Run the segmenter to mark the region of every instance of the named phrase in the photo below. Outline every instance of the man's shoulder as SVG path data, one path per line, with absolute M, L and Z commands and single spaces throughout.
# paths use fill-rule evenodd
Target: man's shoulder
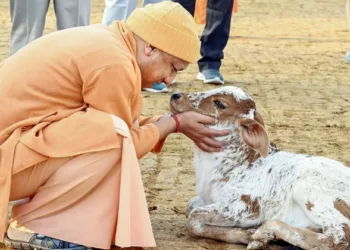
M 83 42 L 75 55 L 76 62 L 80 65 L 80 69 L 85 69 L 91 73 L 92 71 L 99 70 L 104 68 L 117 67 L 129 68 L 130 70 L 134 70 L 137 65 L 136 59 L 134 54 L 127 45 L 124 40 L 122 36 L 119 37 L 114 33 L 109 30 L 102 24 L 98 24 L 87 27 L 88 29 L 97 30 L 93 32 L 97 37 L 93 36 L 91 38 L 89 41 Z

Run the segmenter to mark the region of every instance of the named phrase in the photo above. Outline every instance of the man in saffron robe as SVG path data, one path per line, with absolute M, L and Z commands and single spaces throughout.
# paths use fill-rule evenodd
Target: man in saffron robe
M 167 1 L 135 10 L 126 21 L 115 22 L 109 26 L 97 25 L 69 29 L 52 33 L 34 41 L 0 64 L 0 241 L 14 248 L 81 249 L 96 248 L 109 249 L 112 244 L 122 247 L 151 247 L 155 245 L 140 173 L 138 160 L 149 152 L 159 152 L 167 135 L 179 130 L 190 138 L 202 149 L 209 152 L 221 150 L 226 143 L 216 141 L 212 137 L 227 135 L 229 131 L 217 131 L 209 129 L 204 125 L 216 123 L 214 118 L 200 115 L 189 111 L 178 115 L 147 118 L 141 116 L 142 104 L 141 88 L 151 86 L 155 82 L 164 82 L 169 85 L 178 72 L 197 60 L 200 46 L 193 18 L 179 4 Z M 10 225 L 5 225 L 8 201 L 29 198 L 29 202 L 14 206 Z

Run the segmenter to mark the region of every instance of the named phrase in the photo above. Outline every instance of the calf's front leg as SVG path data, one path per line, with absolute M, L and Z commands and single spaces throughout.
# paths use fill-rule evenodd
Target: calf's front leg
M 217 203 L 201 207 L 194 208 L 188 215 L 187 223 L 187 227 L 190 233 L 191 234 L 196 236 L 219 240 L 226 242 L 238 244 L 248 244 L 250 240 L 251 236 L 255 231 L 255 229 L 247 229 L 237 228 L 241 224 L 239 215 L 239 211 L 231 211 L 228 209 L 233 207 L 231 203 L 231 207 L 221 203 Z
M 202 200 L 199 196 L 196 196 L 191 199 L 190 200 L 185 211 L 186 218 L 188 218 L 189 213 L 195 208 L 199 207 L 204 206 L 204 202 Z

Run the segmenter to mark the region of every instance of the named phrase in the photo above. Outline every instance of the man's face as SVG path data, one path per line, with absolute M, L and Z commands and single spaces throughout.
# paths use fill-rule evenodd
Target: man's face
M 169 86 L 175 77 L 178 71 L 182 71 L 188 67 L 189 63 L 181 59 L 177 58 L 162 51 L 153 47 L 145 43 L 144 52 L 139 58 L 138 63 L 141 71 L 142 81 L 142 88 L 151 88 L 154 82 L 160 83 L 163 82 L 168 86 Z

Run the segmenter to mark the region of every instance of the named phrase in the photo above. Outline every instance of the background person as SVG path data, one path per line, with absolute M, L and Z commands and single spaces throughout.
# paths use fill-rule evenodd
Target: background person
M 12 55 L 24 46 L 34 40 L 42 36 L 45 25 L 46 16 L 50 2 L 50 0 L 10 0 L 10 10 L 12 26 L 11 28 L 10 47 L 10 55 Z M 60 30 L 73 27 L 89 25 L 90 20 L 91 0 L 53 0 L 54 8 L 57 21 L 57 30 Z

